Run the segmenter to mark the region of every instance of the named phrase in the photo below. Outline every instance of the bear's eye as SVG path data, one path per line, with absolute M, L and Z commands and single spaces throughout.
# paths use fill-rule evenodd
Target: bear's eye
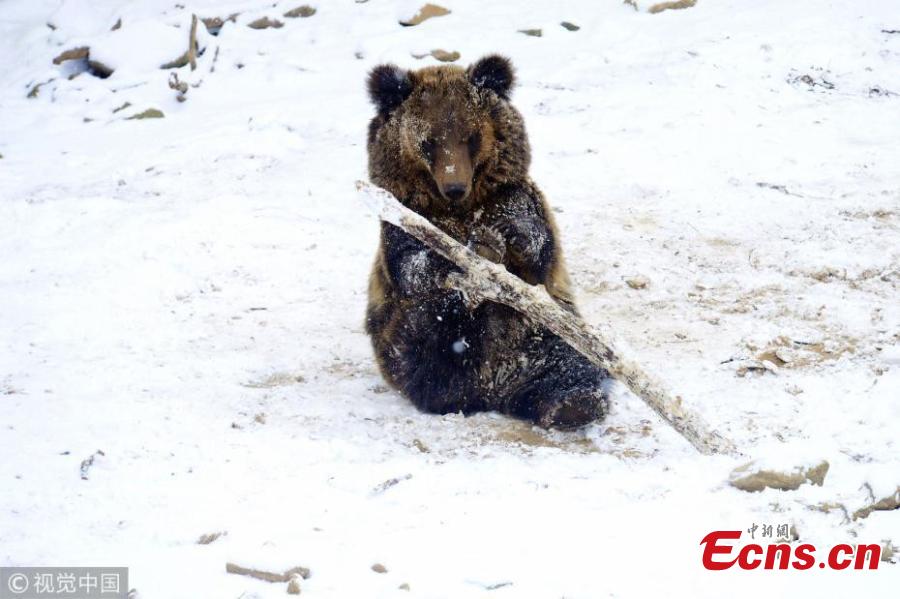
M 475 132 L 469 137 L 468 142 L 468 149 L 471 157 L 475 157 L 479 151 L 481 147 L 482 138 L 480 132 Z
M 430 164 L 435 161 L 436 149 L 436 143 L 434 139 L 428 138 L 421 142 L 421 150 L 423 154 Z

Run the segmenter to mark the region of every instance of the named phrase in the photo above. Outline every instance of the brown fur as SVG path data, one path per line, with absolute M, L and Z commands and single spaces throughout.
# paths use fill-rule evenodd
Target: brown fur
M 466 69 L 453 66 L 430 67 L 410 72 L 388 65 L 377 68 L 370 77 L 370 92 L 380 112 L 370 123 L 368 145 L 370 179 L 459 241 L 485 257 L 500 263 L 529 284 L 542 284 L 561 305 L 575 311 L 568 275 L 562 257 L 557 228 L 541 191 L 529 178 L 530 148 L 521 115 L 507 99 L 513 76 L 509 62 L 499 57 L 488 57 Z M 383 376 L 425 410 L 438 411 L 496 409 L 560 426 L 574 425 L 602 415 L 600 395 L 588 380 L 600 379 L 602 374 L 571 356 L 564 344 L 508 308 L 489 303 L 470 313 L 456 293 L 443 287 L 443 277 L 455 267 L 391 225 L 383 225 L 381 242 L 370 279 L 367 326 Z M 566 379 L 570 392 L 565 398 L 555 397 L 552 387 L 559 387 L 561 374 L 553 370 L 573 366 L 586 380 Z M 508 373 L 512 365 L 521 364 L 526 345 L 534 355 L 532 371 Z M 546 370 L 546 385 L 528 377 Z

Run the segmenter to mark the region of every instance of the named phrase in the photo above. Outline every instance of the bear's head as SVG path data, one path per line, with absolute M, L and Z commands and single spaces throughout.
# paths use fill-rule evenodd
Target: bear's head
M 499 185 L 525 179 L 530 161 L 530 151 L 522 117 L 508 100 L 515 76 L 511 64 L 505 57 L 493 55 L 483 58 L 465 69 L 454 66 L 429 67 L 412 71 L 389 64 L 375 67 L 368 77 L 368 92 L 378 112 L 369 126 L 369 175 L 374 183 L 390 191 L 410 207 L 420 212 L 458 214 L 469 211 Z

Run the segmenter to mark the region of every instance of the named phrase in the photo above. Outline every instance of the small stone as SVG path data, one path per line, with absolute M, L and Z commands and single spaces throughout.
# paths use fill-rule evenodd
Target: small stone
M 451 11 L 441 6 L 435 4 L 427 3 L 420 8 L 410 19 L 402 19 L 399 21 L 402 26 L 414 26 L 420 24 L 426 20 L 431 18 L 443 16 L 450 14 Z
M 279 28 L 283 27 L 283 23 L 275 19 L 271 19 L 268 17 L 262 17 L 249 23 L 248 22 L 248 27 L 258 30 L 270 28 Z
M 754 462 L 750 462 L 734 469 L 731 474 L 729 484 L 738 489 L 749 492 L 759 492 L 766 488 L 771 488 L 785 491 L 798 489 L 802 484 L 809 482 L 818 486 L 822 486 L 830 464 L 824 460 L 817 465 L 807 468 L 798 468 L 791 472 L 781 472 L 773 470 L 753 469 Z
M 240 13 L 233 13 L 226 18 L 218 17 L 209 17 L 200 19 L 210 34 L 216 36 L 219 34 L 226 21 L 236 22 L 236 20 Z
M 383 565 L 379 563 L 376 563 L 371 566 L 372 571 L 381 574 L 387 573 L 387 568 Z
M 519 33 L 522 33 L 528 36 L 537 37 L 542 37 L 542 29 L 528 29 L 518 30 Z
M 52 60 L 53 64 L 58 65 L 67 60 L 79 60 L 87 58 L 89 55 L 89 48 L 85 46 L 86 47 L 79 47 L 67 50 L 58 55 Z
M 639 275 L 631 277 L 625 279 L 626 284 L 631 288 L 636 290 L 645 289 L 649 285 L 650 281 L 648 278 L 642 275 Z
M 443 62 L 453 62 L 459 59 L 461 55 L 458 51 L 448 51 L 441 49 L 436 49 L 431 51 L 431 56 L 437 60 Z
M 569 31 L 576 31 L 580 30 L 580 26 L 578 26 L 572 23 L 567 21 L 564 21 L 560 23 L 560 25 Z
M 407 583 L 403 583 L 397 588 L 400 590 L 410 591 L 410 585 Z
M 302 5 L 298 7 L 285 12 L 283 16 L 289 18 L 307 18 L 312 16 L 316 13 L 316 9 L 307 5 Z
M 794 349 L 787 347 L 781 346 L 774 349 L 773 352 L 776 357 L 784 363 L 787 364 L 797 361 L 798 357 L 798 353 Z
M 818 486 L 823 486 L 825 477 L 829 469 L 829 463 L 823 460 L 822 462 L 813 467 L 805 471 L 805 476 L 808 481 Z
M 197 544 L 206 545 L 210 544 L 222 537 L 228 535 L 227 531 L 220 531 L 201 535 L 197 540 Z
M 419 452 L 424 453 L 429 453 L 430 451 L 427 445 L 417 438 L 415 438 L 412 443 L 412 444 Z
M 874 511 L 887 511 L 900 509 L 900 487 L 899 485 L 893 493 L 857 510 L 853 514 L 853 521 L 867 517 Z
M 126 120 L 140 120 L 145 119 L 164 118 L 164 113 L 158 109 L 152 108 L 145 109 L 146 110 L 126 118 Z
M 666 10 L 675 9 L 684 9 L 692 7 L 696 5 L 696 0 L 678 0 L 674 1 L 662 2 L 651 6 L 648 10 L 649 13 L 654 14 L 662 12 Z

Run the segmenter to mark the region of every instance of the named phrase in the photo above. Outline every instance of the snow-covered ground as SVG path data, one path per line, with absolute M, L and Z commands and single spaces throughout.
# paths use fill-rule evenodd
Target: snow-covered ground
M 900 19 L 897 1 L 700 0 L 694 8 L 652 14 L 616 0 L 551 2 L 446 0 L 451 13 L 405 29 L 396 22 L 417 5 L 382 1 L 321 0 L 311 18 L 283 18 L 302 1 L 183 1 L 5 0 L 0 18 L 0 565 L 122 565 L 127 567 L 141 599 L 282 597 L 286 586 L 225 573 L 226 561 L 272 570 L 307 565 L 313 575 L 301 584 L 306 597 L 539 598 L 889 595 L 900 583 L 900 566 L 885 560 L 877 571 L 705 571 L 699 541 L 709 532 L 788 522 L 823 554 L 835 542 L 900 544 L 900 511 L 878 511 L 855 521 L 845 515 L 895 491 L 900 479 Z M 460 52 L 463 66 L 491 51 L 510 55 L 519 71 L 514 100 L 527 119 L 534 155 L 532 174 L 553 204 L 582 310 L 588 321 L 610 323 L 644 362 L 747 455 L 779 468 L 829 461 L 825 485 L 750 494 L 726 484 L 740 458 L 700 456 L 635 397 L 618 386 L 609 420 L 575 433 L 546 432 L 494 414 L 440 417 L 421 414 L 380 381 L 363 328 L 366 282 L 379 230 L 353 188 L 366 172 L 365 129 L 372 112 L 363 90 L 367 69 L 387 60 L 411 68 L 438 63 L 412 57 L 437 49 Z M 182 103 L 158 65 L 184 53 L 191 16 L 236 18 L 213 37 L 200 24 L 198 68 L 176 70 L 189 89 Z M 104 80 L 83 71 L 83 61 L 51 62 L 62 51 L 83 46 L 115 73 Z M 264 15 L 284 21 L 282 28 L 252 29 L 247 24 Z M 99 449 L 100 454 L 81 480 L 80 464 Z M 165 118 L 128 119 L 153 107 Z M 211 544 L 197 544 L 198 536 L 227 531 Z

